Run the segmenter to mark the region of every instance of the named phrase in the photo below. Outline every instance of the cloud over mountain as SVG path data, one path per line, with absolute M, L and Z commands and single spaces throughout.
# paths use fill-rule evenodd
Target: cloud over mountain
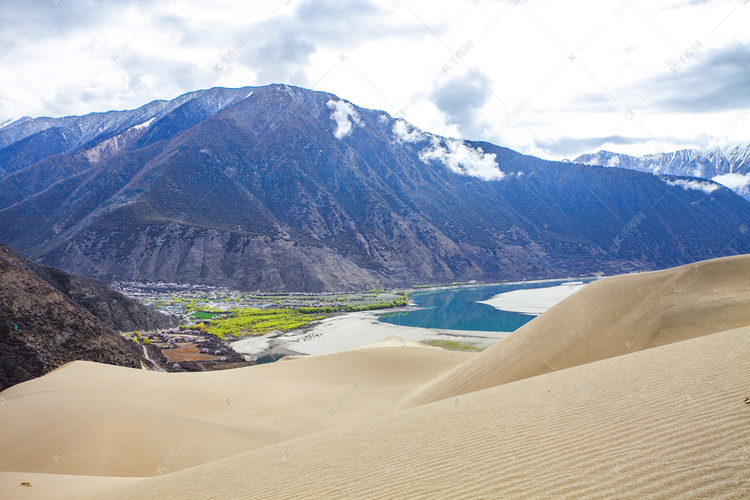
M 505 178 L 505 173 L 500 170 L 497 163 L 495 154 L 487 154 L 480 147 L 472 148 L 462 141 L 455 139 L 446 139 L 443 144 L 438 138 L 433 137 L 429 147 L 420 152 L 419 157 L 422 161 L 436 161 L 444 165 L 456 173 L 472 176 L 485 180 L 499 180 Z
M 331 119 L 335 121 L 336 127 L 334 134 L 337 139 L 341 139 L 351 133 L 354 126 L 362 126 L 363 124 L 357 112 L 351 104 L 342 100 L 330 100 L 326 103 L 328 108 L 332 110 Z

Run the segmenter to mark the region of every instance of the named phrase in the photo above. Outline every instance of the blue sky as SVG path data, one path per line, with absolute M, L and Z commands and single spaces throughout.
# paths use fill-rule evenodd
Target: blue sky
M 23 116 L 58 116 L 137 107 L 155 99 L 169 99 L 199 88 L 285 83 L 330 92 L 357 105 L 386 111 L 432 133 L 496 143 L 545 158 L 560 159 L 603 149 L 635 155 L 750 141 L 750 30 L 750 3 L 746 0 L 702 1 L 585 1 L 521 0 L 432 2 L 417 0 L 358 0 L 347 2 L 288 0 L 249 1 L 137 0 L 4 0 L 0 14 L 0 123 Z

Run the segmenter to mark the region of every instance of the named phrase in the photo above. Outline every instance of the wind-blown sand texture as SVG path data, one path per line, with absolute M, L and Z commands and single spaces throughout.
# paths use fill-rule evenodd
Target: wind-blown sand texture
M 0 457 L 0 470 L 114 476 L 151 476 L 173 471 L 380 415 L 394 408 L 401 397 L 440 375 L 473 355 L 424 346 L 401 338 L 391 337 L 371 346 L 336 354 L 282 360 L 276 363 L 222 371 L 174 374 L 131 369 L 87 362 L 71 363 L 43 377 L 12 387 L 1 394 L 6 400 L 0 410 L 0 438 L 4 451 Z
M 747 498 L 750 493 L 750 406 L 743 404 L 750 380 L 750 348 L 745 348 L 731 361 L 727 354 L 750 337 L 750 329 L 743 328 L 551 373 L 305 437 L 139 483 L 114 486 L 105 493 L 110 498 L 486 498 L 720 498 Z
M 226 371 L 192 374 L 166 374 L 77 362 L 3 392 L 0 404 L 0 498 L 423 498 L 747 498 L 750 494 L 750 404 L 743 403 L 750 393 L 750 257 L 743 256 L 704 262 L 666 271 L 610 278 L 592 283 L 482 354 L 452 353 L 394 336 L 371 346 L 335 354 L 283 360 L 273 364 Z
M 413 395 L 407 406 L 414 406 L 558 370 L 743 326 L 750 324 L 750 257 L 745 255 L 705 261 L 662 271 L 612 277 L 593 282 L 498 342 L 468 362 Z

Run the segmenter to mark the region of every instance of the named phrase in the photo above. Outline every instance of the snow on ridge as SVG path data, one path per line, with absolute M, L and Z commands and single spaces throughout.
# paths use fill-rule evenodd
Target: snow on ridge
M 124 132 L 104 140 L 83 152 L 90 163 L 97 163 L 105 158 L 115 154 L 123 149 L 128 141 L 132 138 L 132 133 L 146 129 L 156 120 L 155 116 L 146 121 L 128 128 Z M 99 127 L 99 132 L 105 131 L 107 127 Z
M 139 130 L 147 128 L 155 119 L 155 117 L 152 117 L 152 118 L 142 123 L 135 125 L 130 128 L 130 130 Z
M 93 164 L 100 162 L 104 158 L 115 154 L 123 148 L 125 141 L 123 134 L 121 134 L 105 140 L 97 144 L 93 147 L 83 152 L 88 161 Z
M 426 163 L 431 160 L 438 161 L 456 173 L 475 177 L 485 180 L 499 180 L 504 178 L 506 174 L 500 170 L 496 160 L 496 153 L 485 153 L 480 147 L 474 148 L 466 145 L 462 140 L 454 139 L 447 139 L 444 147 L 437 138 L 433 137 L 430 146 L 422 150 L 419 154 L 420 160 Z
M 708 195 L 721 188 L 718 184 L 696 180 L 676 179 L 672 180 L 667 178 L 661 178 L 665 183 L 671 186 L 679 186 L 686 190 L 693 190 L 702 191 Z
M 342 100 L 335 101 L 331 99 L 326 104 L 328 108 L 332 110 L 331 117 L 336 123 L 336 128 L 334 135 L 337 139 L 341 139 L 346 136 L 351 134 L 354 125 L 363 126 L 362 120 L 352 104 Z

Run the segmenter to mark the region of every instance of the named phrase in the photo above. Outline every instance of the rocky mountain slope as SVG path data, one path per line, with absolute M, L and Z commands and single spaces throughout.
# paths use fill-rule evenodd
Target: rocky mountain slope
M 750 203 L 711 181 L 653 176 L 626 170 L 548 162 L 487 143 L 463 141 L 431 135 L 383 112 L 360 108 L 333 95 L 282 85 L 197 91 L 168 102 L 158 101 L 138 109 L 59 119 L 23 120 L 0 127 L 0 239 L 34 260 L 92 277 L 213 284 L 242 289 L 325 291 L 411 285 L 416 283 L 573 276 L 601 271 L 608 274 L 666 267 L 718 256 L 750 252 L 750 239 L 745 222 L 750 219 Z
M 77 275 L 49 266 L 41 265 L 17 255 L 24 266 L 44 281 L 50 284 L 72 301 L 88 311 L 108 326 L 116 330 L 128 332 L 138 330 L 150 331 L 178 326 L 179 321 L 178 317 L 165 315 L 123 295 L 102 281 Z
M 690 149 L 667 153 L 661 153 L 636 157 L 604 151 L 579 156 L 574 162 L 583 164 L 622 168 L 660 175 L 686 176 L 706 179 L 710 179 L 731 189 L 746 199 L 750 201 L 750 144 L 738 146 L 716 147 L 706 150 Z
M 68 299 L 61 292 L 32 272 L 16 254 L 5 246 L 0 245 L 0 390 L 15 384 L 38 377 L 66 363 L 77 360 L 87 360 L 129 367 L 140 367 L 140 357 L 135 347 L 130 345 L 108 326 L 82 307 Z

